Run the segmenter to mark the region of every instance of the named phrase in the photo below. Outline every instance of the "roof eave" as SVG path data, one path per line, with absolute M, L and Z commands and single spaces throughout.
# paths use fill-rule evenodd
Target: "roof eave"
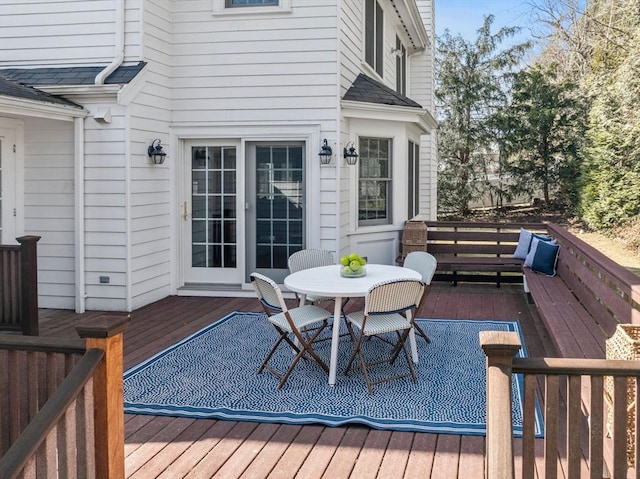
M 72 121 L 76 118 L 83 118 L 87 116 L 88 112 L 81 108 L 68 105 L 55 104 L 46 102 L 26 99 L 3 95 L 0 95 L 0 109 L 3 114 L 43 118 L 65 121 Z
M 372 119 L 386 121 L 395 121 L 415 124 L 421 129 L 423 133 L 428 133 L 437 127 L 437 123 L 432 115 L 427 109 L 414 107 L 400 106 L 345 100 L 341 100 L 342 115 L 346 118 Z
M 415 0 L 392 0 L 392 2 L 396 7 L 401 18 L 412 37 L 415 37 L 418 43 L 415 47 L 409 48 L 409 52 L 413 54 L 425 50 L 430 44 L 429 37 Z

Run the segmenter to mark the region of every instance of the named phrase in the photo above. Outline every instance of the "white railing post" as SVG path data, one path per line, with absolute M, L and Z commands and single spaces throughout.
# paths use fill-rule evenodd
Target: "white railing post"
M 511 377 L 513 356 L 520 350 L 521 346 L 518 334 L 513 332 L 483 331 L 479 333 L 481 346 L 487 357 L 486 369 L 487 375 L 487 402 L 486 406 L 487 416 L 486 455 L 485 477 L 493 479 L 514 479 L 512 404 L 512 381 Z

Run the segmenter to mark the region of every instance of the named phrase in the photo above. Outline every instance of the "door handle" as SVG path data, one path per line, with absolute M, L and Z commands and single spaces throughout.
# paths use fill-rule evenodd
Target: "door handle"
M 189 215 L 190 217 L 188 210 L 188 204 L 185 200 L 185 202 L 183 202 L 183 219 L 184 221 L 188 221 Z

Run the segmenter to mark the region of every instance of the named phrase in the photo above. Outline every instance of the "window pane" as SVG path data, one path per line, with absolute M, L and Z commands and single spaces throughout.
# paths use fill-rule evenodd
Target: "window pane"
M 375 47 L 375 8 L 376 0 L 366 0 L 365 11 L 365 60 L 371 67 L 375 67 L 374 61 Z
M 390 158 L 391 150 L 391 140 L 382 138 L 360 138 L 359 144 L 361 153 L 359 164 L 358 216 L 360 226 L 380 224 L 387 224 L 391 222 L 390 212 L 391 168 Z
M 376 7 L 375 46 L 375 63 L 376 61 L 375 68 L 376 71 L 382 78 L 383 74 L 383 42 L 384 44 L 383 35 L 383 13 L 382 9 L 376 1 Z
M 278 0 L 226 0 L 226 7 L 237 7 L 256 6 L 260 6 L 267 5 L 276 6 L 279 4 Z

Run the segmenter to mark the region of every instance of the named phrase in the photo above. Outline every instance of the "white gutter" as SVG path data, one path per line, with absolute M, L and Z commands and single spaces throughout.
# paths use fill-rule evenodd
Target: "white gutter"
M 106 78 L 122 64 L 124 60 L 124 51 L 125 47 L 124 42 L 125 10 L 125 0 L 116 0 L 115 15 L 115 56 L 111 63 L 95 76 L 95 85 L 103 85 Z

